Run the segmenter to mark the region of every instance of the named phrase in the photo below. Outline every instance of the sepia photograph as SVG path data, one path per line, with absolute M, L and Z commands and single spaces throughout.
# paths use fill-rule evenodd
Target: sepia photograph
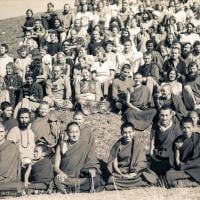
M 42 199 L 64 200 L 200 200 L 200 0 L 0 0 L 0 199 L 29 200 Z

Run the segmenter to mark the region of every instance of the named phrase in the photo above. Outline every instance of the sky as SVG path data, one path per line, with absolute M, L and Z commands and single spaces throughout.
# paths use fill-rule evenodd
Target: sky
M 0 19 L 4 19 L 14 17 L 20 16 L 24 16 L 26 11 L 28 8 L 32 8 L 32 9 L 34 13 L 39 12 L 45 12 L 47 6 L 46 6 L 48 2 L 52 2 L 55 6 L 55 10 L 62 9 L 64 4 L 67 3 L 71 3 L 75 0 L 0 0 Z

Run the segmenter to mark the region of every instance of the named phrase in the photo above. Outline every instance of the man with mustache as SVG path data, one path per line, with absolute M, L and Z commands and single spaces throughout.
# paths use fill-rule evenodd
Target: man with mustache
M 155 101 L 156 107 L 158 111 L 163 107 L 161 106 L 167 106 L 171 108 L 174 112 L 174 116 L 176 117 L 173 117 L 175 121 L 179 124 L 182 118 L 187 116 L 187 111 L 184 104 L 182 99 L 181 97 L 176 95 L 172 93 L 172 89 L 171 85 L 166 83 L 161 88 L 161 95 L 157 97 L 156 97 Z
M 33 131 L 31 130 L 30 117 L 30 111 L 26 108 L 21 108 L 18 112 L 18 121 L 19 125 L 15 127 L 10 130 L 7 136 L 7 140 L 13 141 L 17 146 L 19 150 L 21 157 L 22 167 L 25 166 L 30 163 L 34 156 L 34 151 L 35 145 L 34 136 L 35 138 Z
M 194 62 L 191 62 L 188 67 L 188 73 L 186 76 L 186 83 L 183 89 L 183 97 L 185 105 L 188 110 L 200 109 L 200 77 L 198 73 L 198 64 Z

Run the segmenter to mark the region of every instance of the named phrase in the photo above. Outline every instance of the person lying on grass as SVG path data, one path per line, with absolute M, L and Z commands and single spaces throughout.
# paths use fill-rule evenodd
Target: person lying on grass
M 196 132 L 195 132 L 193 120 L 191 118 L 187 117 L 182 120 L 182 125 L 181 130 L 182 128 L 183 135 L 178 138 L 177 139 L 174 144 L 175 157 L 175 161 L 173 167 L 166 174 L 168 182 L 171 187 L 178 187 L 182 186 L 187 187 L 191 187 L 198 186 L 200 182 L 200 134 Z
M 25 171 L 24 182 L 25 188 L 28 188 L 27 193 L 34 193 L 36 189 L 37 190 L 40 190 L 47 191 L 49 185 L 53 179 L 54 178 L 53 167 L 53 166 L 50 159 L 47 158 L 48 152 L 48 147 L 42 144 L 37 144 L 34 150 L 34 158 L 32 162 L 27 168 L 26 173 Z

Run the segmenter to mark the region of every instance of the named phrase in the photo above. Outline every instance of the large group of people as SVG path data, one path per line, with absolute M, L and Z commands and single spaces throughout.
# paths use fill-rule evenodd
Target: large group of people
M 27 194 L 60 192 L 64 194 L 74 192 L 96 192 L 104 190 L 119 190 L 132 189 L 138 187 L 155 186 L 167 188 L 185 186 L 193 187 L 200 185 L 200 35 L 200 5 L 195 1 L 172 0 L 159 2 L 147 0 L 142 1 L 134 0 L 77 0 L 73 6 L 67 2 L 64 6 L 62 11 L 55 11 L 53 3 L 48 3 L 46 12 L 39 16 L 34 14 L 32 9 L 26 10 L 26 17 L 21 29 L 23 36 L 18 45 L 18 57 L 14 58 L 9 55 L 9 45 L 4 41 L 0 41 L 0 107 L 1 111 L 0 126 L 0 196 L 13 193 Z M 121 115 L 121 136 L 112 147 L 105 167 L 95 155 L 95 135 L 86 116 L 96 113 L 103 115 L 110 112 Z M 73 120 L 64 126 L 66 119 L 59 119 L 56 113 L 69 111 L 74 112 Z M 137 137 L 136 132 L 147 131 L 146 137 L 150 137 L 150 144 L 148 149 Z

